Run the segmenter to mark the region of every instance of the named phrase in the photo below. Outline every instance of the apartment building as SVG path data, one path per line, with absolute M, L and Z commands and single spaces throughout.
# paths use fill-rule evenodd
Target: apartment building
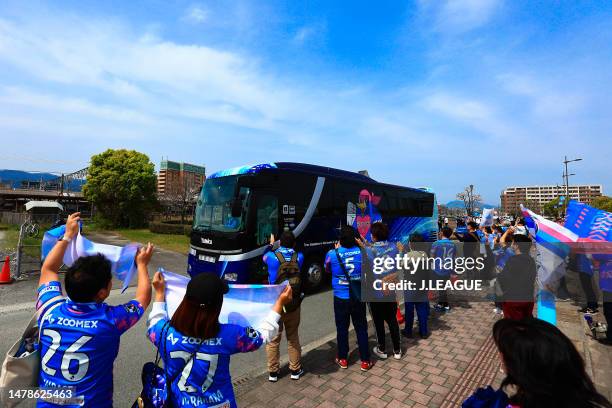
M 520 209 L 520 204 L 527 205 L 532 211 L 541 212 L 543 205 L 560 196 L 565 196 L 565 187 L 556 185 L 546 185 L 542 186 L 519 186 L 507 187 L 501 194 L 501 209 L 503 213 L 512 214 L 517 213 Z M 569 199 L 576 200 L 588 204 L 595 198 L 603 195 L 603 190 L 602 185 L 588 184 L 590 185 L 573 185 L 569 186 Z
M 184 194 L 185 191 L 191 191 L 199 189 L 203 184 L 206 178 L 205 171 L 205 167 L 187 163 L 177 162 L 166 160 L 162 160 L 160 164 L 160 169 L 157 180 L 157 191 L 160 196 L 169 195 Z

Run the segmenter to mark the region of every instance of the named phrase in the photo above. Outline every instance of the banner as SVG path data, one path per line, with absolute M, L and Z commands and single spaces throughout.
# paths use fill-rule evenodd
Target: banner
M 280 294 L 286 286 L 287 282 L 276 285 L 229 284 L 229 293 L 224 295 L 223 305 L 219 318 L 219 323 L 225 323 L 234 324 L 245 327 L 249 326 L 257 328 L 269 313 Z M 166 300 L 169 317 L 173 317 L 172 316 L 182 301 L 190 278 L 189 277 L 170 272 L 160 268 L 166 282 Z
M 612 292 L 612 213 L 597 209 L 588 205 L 573 200 L 568 203 L 565 227 L 574 233 L 579 237 L 579 244 L 575 252 L 590 253 L 595 261 L 599 263 L 599 274 L 600 288 L 607 292 Z
M 140 245 L 136 244 L 128 244 L 122 247 L 92 242 L 79 233 L 73 241 L 69 243 L 63 259 L 64 265 L 71 266 L 79 257 L 86 256 L 95 255 L 99 253 L 105 256 L 111 263 L 112 267 L 111 272 L 115 277 L 123 282 L 122 289 L 122 293 L 128 287 L 136 270 L 135 257 L 139 249 Z M 53 229 L 45 232 L 42 242 L 41 251 L 41 260 L 44 260 L 48 254 L 58 241 L 65 233 L 65 225 Z

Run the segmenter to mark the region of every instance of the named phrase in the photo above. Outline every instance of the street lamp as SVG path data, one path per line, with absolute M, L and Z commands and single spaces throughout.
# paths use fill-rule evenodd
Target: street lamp
M 567 156 L 565 156 L 564 159 L 563 163 L 565 167 L 565 170 L 563 175 L 565 183 L 565 192 L 564 209 L 564 213 L 566 212 L 568 199 L 569 199 L 569 177 L 575 175 L 575 173 L 569 174 L 568 171 L 568 163 L 580 161 L 583 159 L 579 158 L 568 160 Z

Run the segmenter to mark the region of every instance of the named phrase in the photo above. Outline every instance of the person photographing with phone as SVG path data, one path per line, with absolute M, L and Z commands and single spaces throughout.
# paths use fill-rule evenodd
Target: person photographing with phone
M 269 284 L 280 284 L 284 281 L 288 281 L 293 291 L 293 301 L 283 307 L 279 324 L 279 333 L 266 344 L 267 360 L 270 382 L 278 381 L 280 366 L 280 345 L 283 329 L 286 334 L 289 359 L 289 367 L 292 380 L 299 380 L 304 373 L 301 363 L 301 347 L 299 338 L 300 308 L 302 299 L 301 276 L 301 269 L 304 258 L 303 254 L 295 251 L 295 235 L 290 231 L 284 231 L 281 235 L 279 247 L 275 248 L 276 243 L 274 235 L 270 235 L 270 243 L 263 256 L 263 261 L 267 267 Z

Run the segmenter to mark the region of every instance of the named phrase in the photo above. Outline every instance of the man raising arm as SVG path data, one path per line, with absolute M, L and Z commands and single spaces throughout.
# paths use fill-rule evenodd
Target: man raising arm
M 138 284 L 135 298 L 124 305 L 112 306 L 105 303 L 112 289 L 111 262 L 101 254 L 79 257 L 67 270 L 64 280 L 67 297 L 63 297 L 58 273 L 63 261 L 64 255 L 72 240 L 77 238 L 79 227 L 79 212 L 68 216 L 65 234 L 56 244 L 47 257 L 42 267 L 37 307 L 40 311 L 39 324 L 41 334 L 40 339 L 41 365 L 39 384 L 45 387 L 74 387 L 77 404 L 89 407 L 112 407 L 113 387 L 113 364 L 118 352 L 120 336 L 137 323 L 152 298 L 147 267 L 153 252 L 153 246 L 149 244 L 138 252 L 135 260 L 138 271 Z M 39 401 L 37 407 L 58 407 L 66 404 L 55 405 L 48 402 Z

